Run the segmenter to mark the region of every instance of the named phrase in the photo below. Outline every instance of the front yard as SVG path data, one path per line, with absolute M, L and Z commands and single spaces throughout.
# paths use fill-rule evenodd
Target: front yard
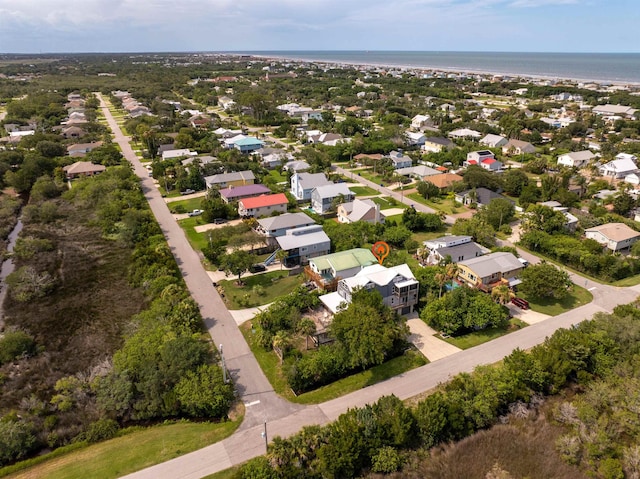
M 223 298 L 228 308 L 234 310 L 260 306 L 273 302 L 276 298 L 287 295 L 303 282 L 302 275 L 289 276 L 287 271 L 274 271 L 247 276 L 242 278 L 244 285 L 239 287 L 236 283 L 237 278 L 231 278 L 227 280 L 220 281 L 218 284 L 224 294 Z
M 437 336 L 445 341 L 461 349 L 468 349 L 479 345 L 528 326 L 526 323 L 516 318 L 512 318 L 509 322 L 506 327 L 498 328 L 487 328 L 483 330 L 477 331 L 460 336 L 454 337 L 447 336 L 449 337 Z
M 592 301 L 593 295 L 587 290 L 574 284 L 568 296 L 561 300 L 549 298 L 537 298 L 528 296 L 520 291 L 517 296 L 528 301 L 531 308 L 534 311 L 552 316 L 555 316 L 584 305 Z

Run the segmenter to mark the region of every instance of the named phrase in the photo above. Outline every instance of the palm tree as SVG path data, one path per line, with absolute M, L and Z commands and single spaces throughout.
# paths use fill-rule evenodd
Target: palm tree
M 315 333 L 317 329 L 315 323 L 309 318 L 304 318 L 300 320 L 297 326 L 297 331 L 305 336 L 306 346 L 307 351 L 308 349 L 308 343 L 309 337 Z
M 274 336 L 272 342 L 272 346 L 274 350 L 278 355 L 280 359 L 280 364 L 282 364 L 286 352 L 290 346 L 290 338 L 288 332 L 284 330 L 279 330 Z
M 285 250 L 279 249 L 276 253 L 276 257 L 280 263 L 281 269 L 282 270 L 284 259 L 288 256 L 288 252 Z
M 441 297 L 442 293 L 442 289 L 447 280 L 446 275 L 445 273 L 438 273 L 434 275 L 435 282 L 439 284 L 439 298 Z
M 491 294 L 492 298 L 499 303 L 503 305 L 509 302 L 512 296 L 512 293 L 507 284 L 503 284 L 496 286 L 492 289 Z

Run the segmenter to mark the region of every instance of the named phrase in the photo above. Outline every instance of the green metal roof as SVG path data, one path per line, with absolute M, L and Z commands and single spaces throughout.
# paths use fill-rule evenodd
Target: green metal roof
M 367 266 L 378 263 L 377 259 L 369 249 L 359 248 L 344 251 L 318 257 L 312 260 L 315 264 L 318 270 L 324 270 L 332 267 L 335 271 L 341 271 L 360 266 L 361 267 Z

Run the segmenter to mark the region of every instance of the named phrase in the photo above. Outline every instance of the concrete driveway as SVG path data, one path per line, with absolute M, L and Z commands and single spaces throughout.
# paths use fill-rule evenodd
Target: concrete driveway
M 425 357 L 431 362 L 435 361 L 457 353 L 462 350 L 434 336 L 438 333 L 416 316 L 407 320 L 407 325 L 409 326 L 411 333 L 409 341 L 416 346 Z

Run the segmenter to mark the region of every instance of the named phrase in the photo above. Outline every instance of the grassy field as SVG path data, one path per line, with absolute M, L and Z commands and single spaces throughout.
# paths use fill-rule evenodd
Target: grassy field
M 242 418 L 218 424 L 208 423 L 193 423 L 183 422 L 146 428 L 100 443 L 96 444 L 47 460 L 47 456 L 37 457 L 38 464 L 8 476 L 0 469 L 0 477 L 8 477 L 12 479 L 26 478 L 69 479 L 99 478 L 104 479 L 116 478 L 168 460 L 217 442 L 231 435 L 241 423 Z
M 446 214 L 455 214 L 462 213 L 468 211 L 468 209 L 458 204 L 452 199 L 440 199 L 436 201 L 424 199 L 419 193 L 411 193 L 406 195 L 413 200 L 424 205 L 432 208 L 436 210 L 444 212 Z
M 479 345 L 520 329 L 527 326 L 526 323 L 516 318 L 512 318 L 506 327 L 500 328 L 488 328 L 480 331 L 476 331 L 462 336 L 455 337 L 441 338 L 445 341 L 461 349 L 468 349 L 473 347 Z
M 200 209 L 204 197 L 198 197 L 185 200 L 166 203 L 171 213 L 187 213 L 195 209 Z
M 357 196 L 374 196 L 379 194 L 380 193 L 375 190 L 367 186 L 353 186 L 348 188 Z
M 531 310 L 552 316 L 558 315 L 570 310 L 589 303 L 593 300 L 593 295 L 587 290 L 574 284 L 572 289 L 567 297 L 561 300 L 550 299 L 546 298 L 542 299 L 528 296 L 520 291 L 517 295 L 525 299 L 529 302 Z
M 376 197 L 371 199 L 373 202 L 380 205 L 381 209 L 400 208 L 404 209 L 408 208 L 408 206 L 399 202 L 392 198 L 388 197 Z
M 395 376 L 407 371 L 423 365 L 427 363 L 426 359 L 418 352 L 411 350 L 404 355 L 393 359 L 383 364 L 347 377 L 312 391 L 296 396 L 289 387 L 282 373 L 279 359 L 273 351 L 266 351 L 254 342 L 253 338 L 250 321 L 240 326 L 241 330 L 266 376 L 277 393 L 292 402 L 303 404 L 315 404 L 339 397 L 346 394 Z
M 636 275 L 616 281 L 610 284 L 614 285 L 612 286 L 623 287 L 627 287 L 634 286 L 640 284 L 640 275 Z
M 188 239 L 193 249 L 197 251 L 201 251 L 203 247 L 207 245 L 208 239 L 206 233 L 197 233 L 194 228 L 199 225 L 204 224 L 200 218 L 201 217 L 190 217 L 179 221 L 179 225 L 183 228 Z
M 269 172 L 269 176 L 273 177 L 277 182 L 287 182 L 287 178 L 286 174 L 283 174 L 276 170 L 270 170 Z
M 229 309 L 240 309 L 258 306 L 270 303 L 279 297 L 286 295 L 292 291 L 303 282 L 302 275 L 288 276 L 288 271 L 274 271 L 243 277 L 244 286 L 240 287 L 235 284 L 236 278 L 220 281 L 218 285 L 224 289 L 224 300 Z M 258 294 L 257 289 L 260 290 L 262 294 Z M 256 285 L 260 287 L 256 289 Z

